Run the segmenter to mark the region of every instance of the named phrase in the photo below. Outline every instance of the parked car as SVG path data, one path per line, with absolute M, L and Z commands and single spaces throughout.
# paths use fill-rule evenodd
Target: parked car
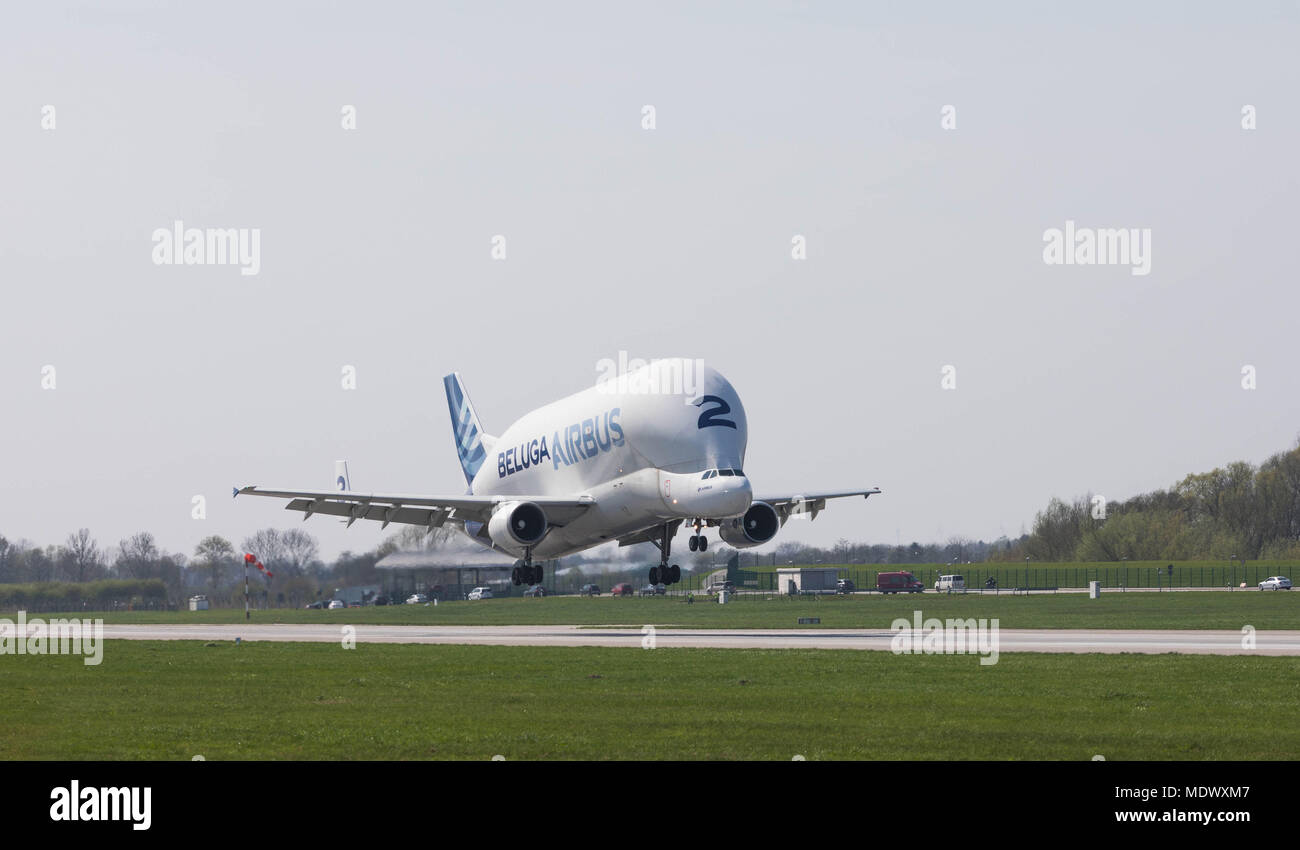
M 710 586 L 705 591 L 713 596 L 720 592 L 724 591 L 732 595 L 735 591 L 734 582 L 727 580 Z
M 324 600 L 321 600 L 308 604 L 304 607 L 307 609 L 321 610 L 326 608 L 328 603 Z
M 598 585 L 592 584 L 587 584 L 582 586 L 579 592 L 581 595 L 596 596 L 600 595 L 600 589 Z
M 627 583 L 618 583 L 611 590 L 611 595 L 616 596 L 632 596 L 634 592 L 632 585 Z
M 541 584 L 537 584 L 530 587 L 524 591 L 523 596 L 528 597 L 544 597 L 546 594 L 545 588 Z
M 897 593 L 901 592 L 918 593 L 923 592 L 923 583 L 908 571 L 897 571 L 895 572 L 882 572 L 877 575 L 877 590 L 882 593 Z
M 641 588 L 637 593 L 641 596 L 649 596 L 662 595 L 666 594 L 666 586 L 662 584 L 657 584 L 653 585 L 647 585 Z
M 476 587 L 469 592 L 466 597 L 468 601 L 475 601 L 493 598 L 493 594 L 490 588 L 486 587 Z
M 1260 590 L 1288 590 L 1292 589 L 1292 583 L 1290 579 L 1284 576 L 1273 576 L 1258 584 Z
M 853 581 L 848 579 L 839 579 L 837 583 L 836 594 L 845 595 L 855 592 L 856 588 Z
M 966 586 L 963 575 L 941 575 L 935 583 L 935 591 L 941 591 L 964 590 Z
M 334 599 L 329 602 L 328 607 L 329 610 L 334 610 L 343 609 L 346 607 L 344 602 L 342 600 Z
M 428 602 L 428 598 L 425 594 L 419 593 L 414 593 L 405 600 L 405 604 L 424 604 Z

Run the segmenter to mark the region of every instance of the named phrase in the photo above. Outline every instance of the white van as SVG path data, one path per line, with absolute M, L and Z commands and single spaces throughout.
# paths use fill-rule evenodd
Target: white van
M 936 591 L 943 591 L 964 590 L 966 587 L 963 575 L 941 575 L 936 582 L 934 587 Z

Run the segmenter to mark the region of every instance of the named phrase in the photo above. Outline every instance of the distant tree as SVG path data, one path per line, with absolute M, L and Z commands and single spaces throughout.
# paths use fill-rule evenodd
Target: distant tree
M 159 551 L 153 536 L 148 532 L 140 532 L 120 542 L 113 568 L 119 578 L 150 578 L 153 567 L 159 556 Z
M 301 576 L 307 564 L 317 557 L 318 547 L 315 537 L 299 529 L 292 529 L 281 533 L 280 538 L 283 551 L 281 566 L 287 570 L 288 576 Z
M 62 560 L 66 565 L 69 578 L 79 583 L 98 578 L 104 569 L 103 556 L 96 542 L 91 536 L 88 528 L 81 528 L 77 532 L 69 534 L 63 547 Z
M 194 566 L 208 574 L 209 586 L 214 593 L 220 581 L 235 562 L 235 551 L 233 545 L 225 538 L 219 535 L 208 535 L 196 545 L 194 553 L 195 559 Z

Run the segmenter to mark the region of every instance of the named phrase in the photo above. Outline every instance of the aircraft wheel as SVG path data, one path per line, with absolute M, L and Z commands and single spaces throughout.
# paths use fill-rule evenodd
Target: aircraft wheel
M 649 583 L 652 585 L 659 583 L 660 573 L 660 567 L 656 566 L 651 568 L 649 572 Z
M 703 535 L 699 535 L 699 545 L 698 547 L 699 551 L 706 551 L 707 549 L 708 539 Z
M 699 541 L 698 537 L 693 535 L 689 538 L 688 545 L 689 550 L 693 552 L 698 551 L 698 545 Z
M 670 572 L 671 581 L 668 583 L 674 584 L 680 582 L 680 569 L 679 565 L 672 565 Z

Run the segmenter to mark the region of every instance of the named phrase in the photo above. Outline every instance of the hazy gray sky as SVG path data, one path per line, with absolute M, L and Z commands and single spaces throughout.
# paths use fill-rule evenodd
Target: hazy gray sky
M 225 4 L 30 4 L 7 11 L 0 32 L 0 449 L 4 470 L 0 534 L 53 544 L 84 525 L 106 546 L 142 529 L 187 555 L 201 536 L 300 524 L 274 500 L 229 499 L 234 484 L 329 487 L 335 458 L 347 458 L 358 490 L 461 492 L 440 377 L 460 370 L 488 431 L 498 433 L 527 410 L 592 384 L 601 357 L 698 356 L 730 378 L 748 408 L 748 472 L 760 491 L 879 485 L 884 496 L 835 504 L 813 524 L 788 525 L 781 540 L 905 542 L 1020 534 L 1052 495 L 1126 497 L 1239 458 L 1256 462 L 1294 444 L 1300 425 L 1297 367 L 1298 35 L 1296 3 L 880 4 Z M 244 277 L 234 265 L 154 265 L 152 232 L 180 220 L 188 227 L 260 228 L 260 273 Z M 1086 228 L 1150 228 L 1150 274 L 1137 277 L 1125 265 L 1046 265 L 1043 233 L 1069 221 Z M 308 521 L 326 557 L 381 541 L 377 524 Z M 493 235 L 507 237 L 507 260 L 491 259 Z M 191 519 L 193 495 L 207 496 L 207 519 Z M 356 367 L 357 390 L 341 389 L 342 366 Z M 791 258 L 794 235 L 807 237 L 807 260 Z M 956 389 L 941 389 L 943 366 L 956 367 Z M 341 127 L 343 106 L 356 107 L 356 130 Z M 655 129 L 642 129 L 642 106 L 655 106 Z M 1242 389 L 1244 366 L 1254 366 L 1257 389 Z M 53 365 L 56 388 L 42 389 L 42 367 Z M 1242 129 L 1244 106 L 1254 106 L 1256 130 Z M 944 106 L 955 107 L 956 128 L 942 127 Z

